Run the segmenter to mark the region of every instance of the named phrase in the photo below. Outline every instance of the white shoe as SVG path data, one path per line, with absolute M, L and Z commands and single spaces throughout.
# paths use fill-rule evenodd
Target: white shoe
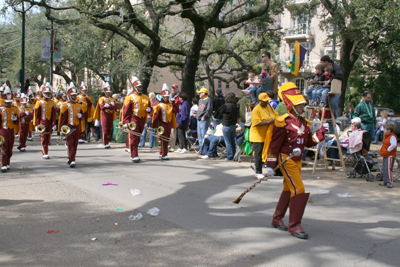
M 138 163 L 140 162 L 140 158 L 138 157 L 135 157 L 130 159 L 133 161 L 131 162 Z
M 65 144 L 65 147 L 68 148 L 67 144 Z
M 1 172 L 7 172 L 7 167 L 5 166 L 3 167 L 1 167 Z
M 174 152 L 179 153 L 181 153 L 182 149 L 177 149 L 179 150 L 174 150 Z
M 66 140 L 66 137 L 64 135 L 63 140 Z
M 76 164 L 75 161 L 72 161 L 69 166 L 71 167 L 69 168 L 74 168 Z
M 108 144 L 103 147 L 106 149 L 110 148 L 110 145 Z
M 172 147 L 171 149 L 170 147 L 169 152 L 174 152 L 175 151 Z
M 166 156 L 160 158 L 163 160 L 169 160 L 169 158 L 166 154 Z
M 79 139 L 78 142 L 79 143 L 85 143 L 83 139 Z
M 47 155 L 43 155 L 44 160 L 45 159 L 49 159 L 50 157 Z
M 254 178 L 255 176 L 255 179 L 260 179 L 258 180 L 263 179 L 266 177 L 262 174 L 255 174 Z
M 185 149 L 182 149 L 179 153 L 183 154 L 187 154 L 190 152 L 188 150 L 184 148 Z
M 131 153 L 130 152 L 132 151 L 130 149 L 126 148 L 125 147 L 125 152 Z
M 252 169 L 256 174 L 256 167 L 255 163 L 252 163 L 250 167 L 252 168 Z
M 202 155 L 197 157 L 200 159 L 209 159 L 209 156 L 207 155 Z
M 28 137 L 27 140 L 29 141 L 33 141 L 33 138 L 32 137 Z
M 10 168 L 10 166 L 8 165 L 6 167 L 8 171 Z
M 23 146 L 20 150 L 22 152 L 26 150 Z
M 15 135 L 15 138 L 18 138 L 19 136 L 19 134 Z

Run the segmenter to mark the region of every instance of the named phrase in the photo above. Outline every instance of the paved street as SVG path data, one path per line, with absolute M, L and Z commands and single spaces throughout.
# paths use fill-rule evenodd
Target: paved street
M 347 179 L 343 172 L 318 170 L 314 176 L 310 170 L 304 170 L 303 175 L 306 191 L 311 193 L 312 200 L 306 209 L 302 224 L 310 236 L 309 240 L 297 239 L 270 226 L 271 218 L 282 188 L 281 178 L 273 178 L 260 184 L 243 198 L 239 205 L 231 202 L 255 181 L 247 159 L 242 163 L 226 163 L 210 160 L 198 160 L 192 151 L 188 156 L 170 152 L 170 161 L 159 161 L 157 149 L 144 148 L 139 151 L 142 161 L 139 165 L 131 163 L 128 153 L 124 152 L 124 144 L 113 144 L 111 149 L 100 148 L 97 143 L 79 145 L 76 169 L 68 167 L 66 149 L 62 142 L 57 146 L 53 135 L 49 161 L 42 159 L 38 141 L 28 142 L 27 152 L 21 153 L 15 148 L 10 171 L 0 175 L 0 266 L 348 266 L 399 266 L 400 256 L 397 252 L 400 245 L 400 181 L 396 182 L 393 188 L 379 187 L 377 181 L 370 183 L 361 178 Z M 145 214 L 152 206 L 160 209 L 159 216 L 153 217 Z M 129 215 L 143 213 L 143 219 L 136 221 L 128 220 Z M 142 193 L 133 197 L 129 189 L 139 189 Z M 330 189 L 329 194 L 319 195 L 319 189 Z M 347 192 L 349 197 L 341 198 L 336 195 Z M 101 186 L 110 182 L 119 186 Z M 48 234 L 49 229 L 60 232 Z

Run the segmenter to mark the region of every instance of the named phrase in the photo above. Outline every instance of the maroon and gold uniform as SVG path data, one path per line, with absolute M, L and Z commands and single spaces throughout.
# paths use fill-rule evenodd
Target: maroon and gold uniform
M 92 97 L 88 95 L 83 95 L 83 93 L 77 96 L 77 101 L 81 103 L 83 108 L 84 123 L 81 132 L 80 142 L 82 141 L 83 143 L 84 135 L 88 123 L 89 122 L 89 118 L 92 119 L 92 105 L 93 107 L 92 101 Z M 87 87 L 83 81 L 80 87 L 80 90 L 83 91 L 87 92 Z M 87 141 L 90 141 L 90 137 L 89 135 L 89 140 Z
M 167 155 L 168 153 L 168 141 L 165 140 L 170 138 L 171 128 L 177 128 L 176 115 L 179 111 L 173 104 L 166 101 L 153 107 L 154 109 L 153 113 L 152 128 L 157 128 L 161 125 L 164 129 L 164 133 L 162 135 L 161 141 L 160 158 L 164 159 L 168 159 Z M 166 90 L 161 92 L 163 97 L 169 97 L 169 91 Z
M 94 115 L 94 119 L 101 121 L 103 137 L 103 143 L 106 149 L 110 147 L 109 144 L 113 125 L 113 121 L 116 120 L 116 111 L 118 108 L 115 98 L 103 96 L 98 101 L 95 111 Z M 107 81 L 104 91 L 107 94 L 111 94 L 111 90 L 110 86 Z
M 292 152 L 296 148 L 300 148 L 302 152 L 300 156 L 294 156 L 279 168 L 284 177 L 283 184 L 283 189 L 274 214 L 273 216 L 272 225 L 281 230 L 288 230 L 293 235 L 299 238 L 306 239 L 308 237 L 301 225 L 301 221 L 309 195 L 309 193 L 305 193 L 304 185 L 301 177 L 302 155 L 305 147 L 311 147 L 316 145 L 324 138 L 323 129 L 321 129 L 315 133 L 311 133 L 309 122 L 300 116 L 295 106 L 303 107 L 306 102 L 304 98 L 300 93 L 297 87 L 294 83 L 290 82 L 281 86 L 279 90 L 279 96 L 284 102 L 290 113 L 276 118 L 269 144 L 266 149 L 267 153 L 267 170 L 275 167 L 279 163 L 283 162 Z M 289 219 L 289 228 L 283 225 L 283 218 L 290 204 Z
M 83 114 L 83 109 L 81 104 L 68 100 L 68 102 L 63 103 L 61 107 L 58 127 L 60 128 L 65 125 L 69 127 L 73 132 L 67 136 L 66 143 L 68 151 L 68 163 L 71 167 L 75 166 L 75 158 L 77 150 L 78 143 L 80 136 L 80 131 L 81 125 L 82 127 L 84 123 Z M 71 162 L 73 165 L 71 166 Z
M 5 89 L 3 95 L 3 99 L 4 97 L 6 102 L 4 106 L 0 106 L 0 135 L 4 138 L 4 142 L 2 145 L 1 168 L 1 172 L 6 172 L 10 167 L 10 160 L 12 156 L 12 151 L 14 144 L 15 139 L 15 135 L 19 130 L 19 113 L 18 108 L 11 105 L 12 100 L 12 96 L 11 91 L 9 87 L 5 85 L 3 85 Z
M 43 158 L 47 159 L 49 158 L 48 153 L 48 147 L 50 142 L 52 129 L 56 122 L 56 114 L 57 108 L 55 102 L 51 98 L 52 90 L 50 84 L 46 84 L 46 87 L 42 87 L 42 92 L 46 96 L 36 102 L 34 112 L 34 126 L 42 125 L 45 127 L 45 131 L 40 137 L 42 149 Z
M 21 151 L 25 151 L 26 145 L 26 143 L 28 136 L 31 121 L 33 120 L 33 111 L 31 108 L 27 107 L 22 107 L 19 109 L 20 123 L 19 140 L 19 144 L 18 149 Z

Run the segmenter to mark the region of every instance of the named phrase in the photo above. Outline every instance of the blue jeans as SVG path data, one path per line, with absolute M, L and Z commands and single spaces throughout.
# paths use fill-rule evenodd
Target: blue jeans
M 377 143 L 378 143 L 380 134 L 382 132 L 380 126 L 379 127 L 376 132 L 375 135 L 374 142 Z
M 259 88 L 252 86 L 248 87 L 247 90 L 249 90 L 251 94 L 251 97 L 252 103 L 258 103 L 257 91 L 258 89 Z
M 327 104 L 327 99 L 329 91 L 330 93 L 330 88 L 327 88 L 325 87 L 321 89 L 318 92 L 318 100 L 319 100 L 324 103 Z
M 219 143 L 224 143 L 224 137 L 222 136 L 215 136 L 213 135 L 206 138 L 205 139 L 201 150 L 201 154 L 204 155 L 206 155 L 210 157 L 216 157 L 217 153 L 217 147 Z
M 199 144 L 200 150 L 202 149 L 203 141 L 203 140 L 208 129 L 210 125 L 210 118 L 208 118 L 204 120 L 198 120 L 197 125 L 197 131 Z
M 235 141 L 236 133 L 236 125 L 232 125 L 228 126 L 223 126 L 223 134 L 227 151 L 227 156 L 226 156 L 228 160 L 233 160 L 234 156 L 236 152 L 236 145 Z
M 339 99 L 341 94 L 331 94 L 329 100 L 329 104 L 332 110 L 333 114 L 335 116 L 335 120 L 337 117 L 338 103 L 338 99 Z M 329 126 L 329 131 L 333 133 L 334 133 L 334 129 L 333 124 L 332 122 L 328 122 Z M 332 114 L 331 115 L 332 117 Z
M 144 128 L 142 134 L 143 135 L 140 140 L 139 147 L 143 147 L 145 146 L 145 142 L 147 133 L 147 128 L 148 127 L 151 127 L 152 119 L 153 118 L 147 118 L 147 125 L 148 126 Z M 149 146 L 150 148 L 154 146 L 154 142 L 155 138 L 154 134 L 154 130 L 151 130 L 150 133 Z
M 374 123 L 361 123 L 365 131 L 368 131 L 371 135 L 372 141 L 375 138 Z

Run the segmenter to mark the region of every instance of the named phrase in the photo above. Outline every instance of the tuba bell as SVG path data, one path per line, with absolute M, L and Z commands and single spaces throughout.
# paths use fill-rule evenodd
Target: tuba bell
M 37 128 L 37 132 L 41 134 L 44 133 L 45 129 L 45 126 L 43 125 L 38 125 Z
M 115 126 L 118 130 L 119 129 L 123 128 L 123 123 L 122 122 L 118 122 Z
M 5 141 L 4 137 L 0 135 L 0 147 Z

